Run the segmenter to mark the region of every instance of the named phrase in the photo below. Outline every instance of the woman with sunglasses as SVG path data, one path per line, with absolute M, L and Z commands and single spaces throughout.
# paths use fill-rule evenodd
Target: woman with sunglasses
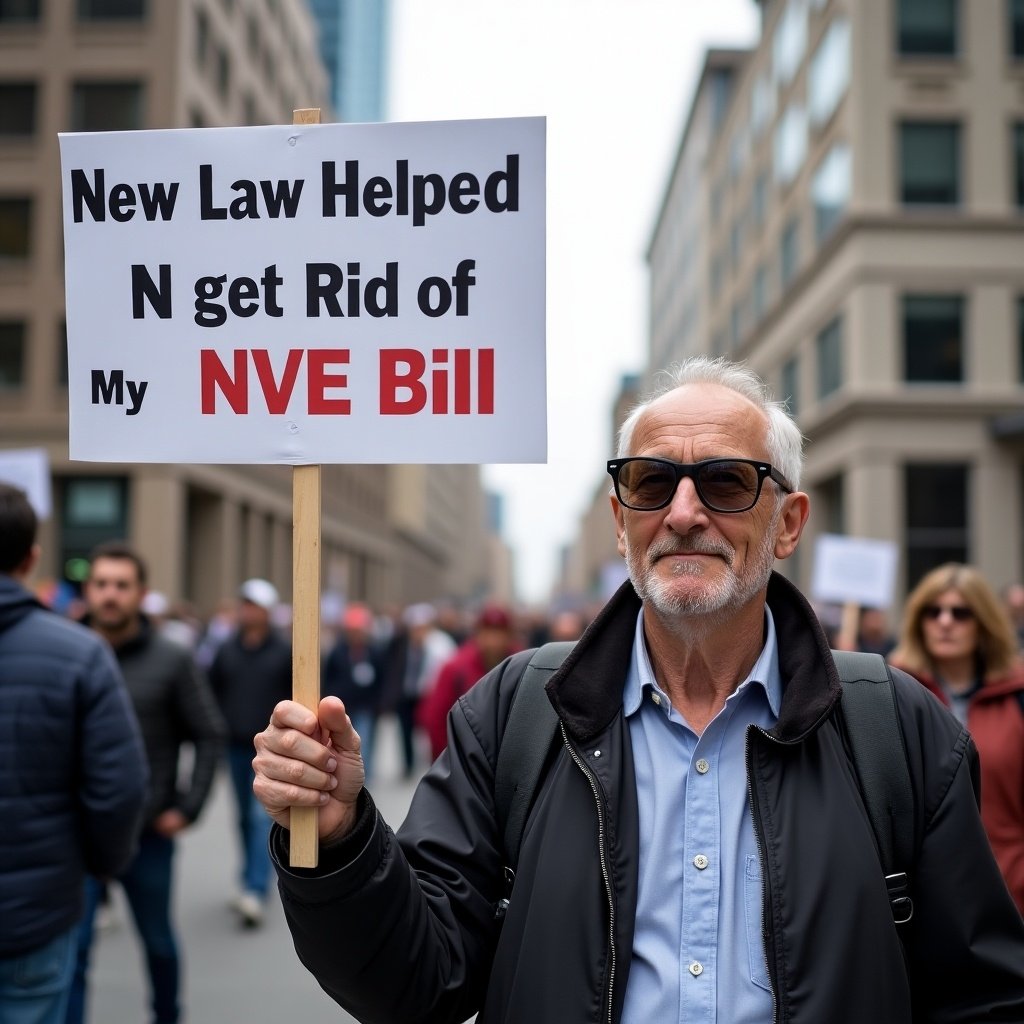
M 1018 660 L 1016 642 L 1011 623 L 996 594 L 975 567 L 950 562 L 927 573 L 907 599 L 900 643 L 890 656 L 891 663 L 913 675 L 952 710 L 969 731 L 980 754 L 982 819 L 1002 873 L 1020 911 L 1024 915 L 1024 669 Z

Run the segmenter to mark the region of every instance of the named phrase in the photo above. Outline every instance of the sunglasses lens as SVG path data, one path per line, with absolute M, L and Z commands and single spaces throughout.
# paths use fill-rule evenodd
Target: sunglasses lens
M 639 510 L 654 509 L 665 505 L 670 501 L 676 485 L 676 476 L 669 465 L 662 463 L 640 459 L 623 462 L 618 473 L 618 486 L 620 500 L 629 507 Z
M 974 618 L 974 613 L 969 607 L 963 606 L 942 606 L 930 605 L 923 610 L 926 617 L 933 620 L 937 620 L 941 617 L 943 613 L 948 613 L 956 622 L 961 623 L 969 621 Z
M 716 461 L 699 467 L 697 478 L 697 486 L 705 502 L 714 509 L 722 511 L 740 511 L 751 507 L 755 502 L 758 490 L 758 472 L 754 466 L 746 462 Z

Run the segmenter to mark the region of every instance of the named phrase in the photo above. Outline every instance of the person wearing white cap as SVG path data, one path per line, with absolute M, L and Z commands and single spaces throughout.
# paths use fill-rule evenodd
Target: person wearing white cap
M 237 631 L 218 650 L 210 669 L 210 681 L 228 725 L 227 760 L 236 799 L 241 856 L 240 887 L 231 904 L 245 927 L 258 927 L 262 922 L 272 873 L 267 844 L 271 821 L 252 793 L 253 737 L 278 701 L 291 696 L 291 647 L 271 625 L 271 614 L 279 603 L 279 595 L 273 584 L 262 578 L 251 578 L 242 584 L 238 593 Z

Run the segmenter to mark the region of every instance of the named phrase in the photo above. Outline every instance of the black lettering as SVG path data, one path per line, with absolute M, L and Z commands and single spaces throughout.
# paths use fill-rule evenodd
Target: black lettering
M 343 286 L 344 276 L 340 267 L 332 263 L 312 263 L 306 265 L 306 317 L 318 318 L 320 314 L 320 302 L 322 301 L 329 317 L 344 317 L 337 295 Z M 321 280 L 326 277 L 326 281 Z
M 253 182 L 243 179 L 234 182 L 231 187 L 234 191 L 244 193 L 230 203 L 229 213 L 232 220 L 247 219 L 259 219 L 259 213 L 256 188 Z
M 357 216 L 359 211 L 359 170 L 358 161 L 349 160 L 345 162 L 345 182 L 338 184 L 335 177 L 335 161 L 325 161 L 322 165 L 322 201 L 323 217 L 336 217 L 336 201 L 339 195 L 345 197 L 345 216 L 350 217 Z
M 88 209 L 94 221 L 104 221 L 106 212 L 103 197 L 105 190 L 105 173 L 102 168 L 94 170 L 92 188 L 84 171 L 77 169 L 71 169 L 71 179 L 73 222 L 78 223 L 83 222 L 83 203 Z
M 198 326 L 209 327 L 217 327 L 223 325 L 227 318 L 226 312 L 222 304 L 211 301 L 218 298 L 222 294 L 223 286 L 227 280 L 227 274 L 218 277 L 210 276 L 199 278 L 195 284 L 196 308 L 195 322 Z
M 179 182 L 172 182 L 169 187 L 159 181 L 151 188 L 147 183 L 139 183 L 139 193 L 145 217 L 149 221 L 155 220 L 158 212 L 162 220 L 167 221 L 172 217 L 179 186 Z
M 387 262 L 384 277 L 373 277 L 366 283 L 364 294 L 364 304 L 368 313 L 374 317 L 398 317 L 398 262 Z M 380 298 L 380 294 L 383 289 L 383 302 Z
M 159 286 L 155 283 L 146 266 L 134 263 L 131 268 L 132 308 L 133 319 L 143 319 L 145 315 L 144 300 L 147 300 L 160 319 L 169 319 L 172 315 L 171 279 L 171 266 L 167 264 L 159 264 Z
M 413 175 L 413 226 L 422 226 L 425 222 L 425 214 L 434 215 L 443 209 L 445 202 L 445 189 L 444 182 L 440 175 L 432 173 L 425 175 Z M 431 196 L 428 204 L 426 197 L 427 185 L 430 185 Z
M 202 164 L 199 169 L 200 187 L 200 219 L 205 220 L 227 220 L 227 208 L 213 206 L 212 192 L 212 164 Z
M 467 197 L 479 196 L 480 191 L 478 179 L 472 174 L 468 172 L 456 174 L 451 180 L 448 191 L 450 204 L 455 213 L 466 214 L 473 212 L 479 205 L 479 199 L 473 198 L 467 200 Z
M 109 197 L 109 209 L 112 218 L 119 222 L 126 222 L 134 218 L 136 197 L 133 189 L 128 184 L 117 184 L 111 191 Z
M 285 218 L 293 218 L 296 214 L 298 204 L 304 182 L 300 179 L 293 182 L 285 180 L 278 180 L 276 190 L 271 181 L 265 180 L 261 181 L 261 188 L 269 217 L 278 219 L 283 208 Z
M 498 170 L 489 175 L 485 183 L 484 196 L 487 208 L 492 212 L 518 212 L 519 186 L 519 154 L 509 154 L 506 158 L 506 167 L 504 171 Z M 505 200 L 499 199 L 499 188 L 504 184 Z
M 277 287 L 284 281 L 276 272 L 276 265 L 271 265 L 266 267 L 260 282 L 265 292 L 265 313 L 271 317 L 279 317 L 283 316 L 283 310 L 277 301 Z
M 239 277 L 231 282 L 228 292 L 228 303 L 231 311 L 240 317 L 247 318 L 255 314 L 259 309 L 259 289 L 255 281 L 246 277 Z
M 363 205 L 372 216 L 384 216 L 392 210 L 392 203 L 382 201 L 391 199 L 393 194 L 390 183 L 385 177 L 375 176 L 367 181 L 363 194 Z
M 109 380 L 103 370 L 93 370 L 91 374 L 92 394 L 92 404 L 97 405 L 102 403 L 108 405 L 112 404 L 123 405 L 123 394 L 124 374 L 122 370 L 110 370 Z

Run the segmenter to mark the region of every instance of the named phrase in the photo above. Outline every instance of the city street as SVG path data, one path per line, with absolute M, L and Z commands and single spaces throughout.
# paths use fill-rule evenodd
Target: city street
M 219 774 L 211 800 L 197 826 L 179 841 L 176 883 L 176 919 L 185 962 L 184 1001 L 186 1019 L 192 1024 L 223 1024 L 300 1021 L 304 1024 L 337 1024 L 354 1020 L 323 993 L 295 956 L 275 886 L 262 929 L 242 930 L 227 903 L 235 888 L 237 848 L 234 832 L 234 808 L 226 774 Z M 115 892 L 115 926 L 98 934 L 90 980 L 90 1024 L 130 1024 L 148 1019 L 146 987 L 138 942 L 121 892 Z M 414 785 L 400 780 L 397 731 L 392 719 L 380 722 L 376 747 L 376 781 L 370 788 L 389 823 L 396 828 L 406 813 Z

